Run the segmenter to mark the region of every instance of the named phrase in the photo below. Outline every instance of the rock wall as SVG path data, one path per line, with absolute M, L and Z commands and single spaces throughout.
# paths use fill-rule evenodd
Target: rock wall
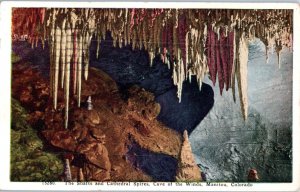
M 217 181 L 246 181 L 248 172 L 251 168 L 255 168 L 258 172 L 261 181 L 268 182 L 292 182 L 292 136 L 292 54 L 288 50 L 282 51 L 281 64 L 281 68 L 278 67 L 276 54 L 269 54 L 269 63 L 266 64 L 265 53 L 264 47 L 261 42 L 250 43 L 250 49 L 248 67 L 248 81 L 249 113 L 248 120 L 244 121 L 242 117 L 239 105 L 239 100 L 234 104 L 231 91 L 220 96 L 217 85 L 213 87 L 215 94 L 215 102 L 214 106 L 210 112 L 192 133 L 190 139 L 193 151 L 197 157 L 197 161 L 204 172 L 206 172 L 208 180 Z M 207 83 L 211 83 L 208 79 Z
M 26 147 L 25 139 L 29 146 L 33 145 L 33 151 L 26 152 L 34 155 L 33 159 L 40 157 L 34 152 L 37 148 L 37 153 L 53 151 L 65 162 L 65 175 L 55 175 L 48 178 L 54 181 L 80 180 L 91 181 L 150 181 L 154 180 L 165 181 L 171 181 L 175 173 L 181 142 L 181 135 L 156 120 L 160 110 L 159 104 L 154 101 L 154 95 L 137 86 L 133 86 L 127 90 L 127 98 L 122 98 L 116 84 L 106 73 L 94 68 L 90 68 L 89 81 L 84 81 L 82 87 L 82 97 L 84 102 L 91 95 L 93 108 L 88 110 L 85 102 L 82 103 L 82 107 L 78 108 L 74 99 L 70 100 L 69 129 L 64 129 L 63 124 L 63 95 L 61 89 L 58 94 L 58 108 L 54 112 L 52 103 L 49 99 L 49 86 L 39 70 L 33 69 L 34 64 L 20 62 L 13 64 L 12 77 L 12 95 L 28 112 L 28 118 L 16 122 L 18 126 L 12 125 L 12 130 L 19 127 L 27 130 L 27 124 L 22 125 L 24 121 L 38 130 L 33 138 L 31 132 L 25 134 L 17 132 L 12 133 L 12 152 L 17 151 L 17 154 L 11 153 L 15 159 L 12 163 L 13 180 L 43 179 L 43 175 L 39 174 L 28 177 L 19 177 L 18 172 L 26 165 L 31 166 L 19 151 Z M 49 156 L 49 168 L 54 172 L 52 164 L 55 159 L 49 155 L 42 155 L 42 166 L 47 168 L 47 160 Z M 128 155 L 133 143 L 138 144 L 132 154 Z M 46 147 L 39 149 L 43 142 L 37 138 L 37 133 L 43 141 Z M 165 162 L 160 166 L 154 166 L 158 162 Z M 14 111 L 12 116 L 17 117 Z M 21 156 L 22 161 L 17 160 Z M 25 174 L 31 174 L 30 170 Z M 171 172 L 165 175 L 161 173 Z

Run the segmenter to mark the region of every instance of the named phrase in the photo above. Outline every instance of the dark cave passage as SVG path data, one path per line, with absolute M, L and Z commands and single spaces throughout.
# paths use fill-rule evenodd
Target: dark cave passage
M 180 103 L 178 102 L 177 93 L 177 87 L 173 84 L 172 75 L 172 69 L 168 69 L 168 66 L 162 62 L 158 56 L 154 59 L 152 67 L 150 67 L 148 53 L 143 50 L 132 50 L 130 46 L 119 48 L 113 47 L 111 37 L 108 33 L 105 41 L 101 42 L 99 57 L 99 59 L 96 58 L 97 47 L 96 42 L 92 40 L 90 51 L 90 65 L 106 72 L 117 82 L 121 89 L 129 87 L 132 85 L 137 85 L 154 94 L 157 102 L 161 105 L 161 111 L 157 119 L 169 127 L 182 133 L 185 129 L 190 134 L 195 128 L 205 117 L 213 106 L 214 102 L 214 94 L 212 88 L 207 84 L 203 83 L 201 91 L 199 91 L 199 88 L 195 78 L 192 78 L 192 82 L 185 81 L 183 85 L 182 98 Z
M 43 49 L 41 43 L 38 43 L 38 46 L 32 49 L 30 44 L 28 42 L 24 41 L 14 41 L 12 44 L 12 49 L 14 53 L 20 57 L 21 57 L 21 61 L 24 63 L 29 63 L 31 64 L 33 68 L 37 69 L 41 72 L 44 77 L 49 78 L 50 70 L 49 72 L 50 68 L 49 62 L 50 64 L 49 48 L 47 43 L 45 43 L 45 48 Z
M 137 85 L 154 94 L 157 102 L 161 105 L 161 111 L 157 119 L 169 127 L 182 133 L 186 129 L 190 134 L 208 113 L 213 106 L 214 102 L 214 95 L 213 90 L 210 85 L 203 83 L 201 91 L 199 91 L 199 88 L 195 78 L 192 78 L 192 82 L 185 81 L 183 85 L 182 98 L 180 103 L 178 102 L 177 93 L 177 87 L 173 84 L 172 75 L 172 70 L 168 69 L 167 65 L 162 63 L 158 56 L 154 59 L 152 68 L 149 65 L 149 60 L 148 53 L 143 50 L 132 50 L 130 46 L 128 46 L 121 48 L 115 48 L 112 44 L 112 38 L 108 32 L 106 39 L 101 42 L 99 58 L 97 60 L 96 55 L 97 46 L 95 40 L 93 40 L 90 49 L 90 65 L 102 70 L 112 77 L 117 83 L 121 90 L 125 90 L 133 85 Z M 35 65 L 32 67 L 39 69 L 45 77 L 49 77 L 49 51 L 47 43 L 44 50 L 42 47 L 40 42 L 36 48 L 32 49 L 28 42 L 13 42 L 12 50 L 22 57 L 22 59 Z
M 139 169 L 146 173 L 152 177 L 154 181 L 169 181 L 167 182 L 173 181 L 176 174 L 177 163 L 178 165 L 177 159 L 168 155 L 155 153 L 145 149 L 141 148 L 138 144 L 134 143 L 132 143 L 128 148 L 128 152 L 126 156 L 126 157 L 133 165 L 136 169 Z

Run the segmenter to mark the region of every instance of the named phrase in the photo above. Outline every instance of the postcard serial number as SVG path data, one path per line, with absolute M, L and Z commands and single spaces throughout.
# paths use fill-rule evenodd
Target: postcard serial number
M 54 182 L 42 182 L 42 185 L 56 185 L 56 183 Z

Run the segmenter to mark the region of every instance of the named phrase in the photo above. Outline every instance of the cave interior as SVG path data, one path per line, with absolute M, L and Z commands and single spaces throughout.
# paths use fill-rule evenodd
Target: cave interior
M 291 145 L 292 123 L 292 10 L 283 10 L 153 9 L 32 8 L 14 8 L 12 18 L 12 130 L 16 140 L 12 140 L 11 181 L 38 181 L 46 179 L 62 181 L 189 181 L 188 176 L 193 177 L 192 181 L 249 181 L 247 174 L 250 169 L 256 169 L 262 182 L 292 182 L 292 149 Z M 22 156 L 12 151 L 30 147 L 30 143 L 16 135 L 26 133 L 31 128 L 37 136 L 39 146 L 29 150 L 31 155 Z M 32 168 L 32 172 L 21 173 L 22 166 L 38 167 L 28 162 L 28 158 L 39 159 L 41 151 L 49 153 L 43 156 L 52 160 L 42 166 L 57 166 L 49 171 L 41 171 L 46 168 Z M 21 110 L 26 117 L 21 121 Z M 36 160 L 41 164 L 42 160 Z

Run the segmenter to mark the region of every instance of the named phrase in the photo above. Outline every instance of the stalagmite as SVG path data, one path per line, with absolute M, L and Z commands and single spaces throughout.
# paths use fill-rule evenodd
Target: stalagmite
M 196 164 L 188 138 L 188 134 L 186 130 L 185 130 L 183 134 L 183 141 L 179 156 L 178 165 L 175 178 L 176 182 L 197 182 L 202 181 L 200 168 Z
M 84 176 L 82 168 L 79 168 L 78 173 L 78 180 L 79 182 L 83 182 L 85 180 L 84 177 Z
M 72 176 L 70 162 L 71 160 L 72 162 L 73 156 L 69 154 L 66 154 L 64 158 L 65 159 L 64 166 L 64 177 L 65 175 L 64 181 L 72 181 Z

